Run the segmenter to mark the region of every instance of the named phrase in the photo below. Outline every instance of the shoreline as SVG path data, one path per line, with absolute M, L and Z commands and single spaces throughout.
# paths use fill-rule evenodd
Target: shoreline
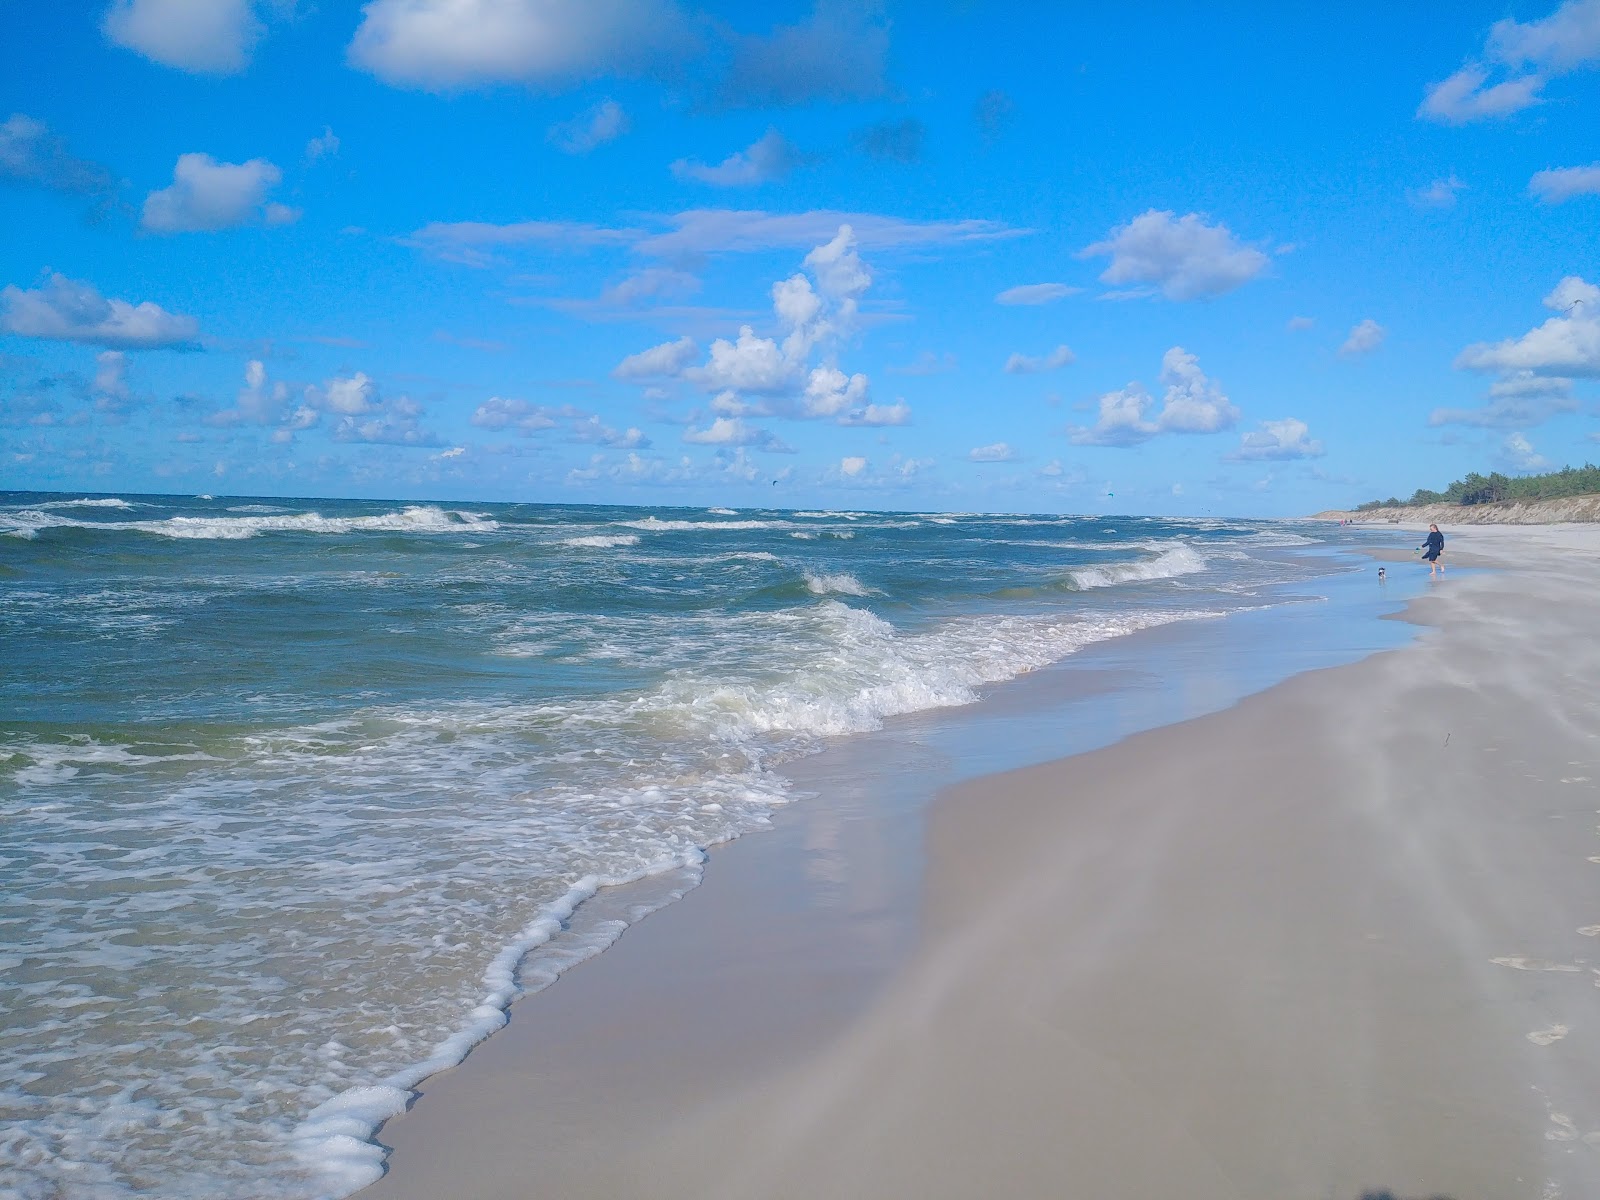
M 533 1103 L 534 1121 L 558 1120 L 568 1135 L 580 1139 L 614 1124 L 605 1095 L 586 1095 L 587 1122 L 553 1112 L 554 1097 L 597 1092 L 589 1071 L 608 1061 L 614 1029 L 644 1022 L 661 1038 L 701 1045 L 701 1053 L 678 1060 L 654 1044 L 634 1044 L 629 1060 L 662 1059 L 654 1067 L 631 1067 L 643 1077 L 611 1091 L 659 1093 L 714 1053 L 731 1069 L 697 1100 L 709 1105 L 737 1079 L 778 1071 L 807 1045 L 810 1054 L 862 1017 L 921 940 L 919 844 L 882 849 L 920 822 L 926 801 L 897 790 L 885 806 L 882 785 L 891 776 L 916 772 L 915 758 L 936 747 L 955 767 L 940 786 L 984 772 L 1060 758 L 1059 726 L 1023 733 L 1038 743 L 1031 753 L 1017 743 L 1028 705 L 1073 676 L 1081 712 L 1095 696 L 1121 696 L 1127 680 L 1114 681 L 1154 645 L 1159 656 L 1197 635 L 1193 623 L 1145 631 L 1082 651 L 1055 667 L 996 689 L 975 707 L 896 720 L 884 735 L 861 735 L 802 764 L 793 772 L 806 792 L 833 792 L 833 803 L 810 798 L 780 811 L 773 830 L 714 849 L 706 882 L 564 978 L 559 986 L 519 1000 L 512 1024 L 463 1066 L 430 1079 L 415 1110 L 390 1122 L 378 1139 L 397 1146 L 389 1175 L 360 1196 L 435 1195 L 449 1174 L 418 1175 L 414 1159 L 448 1157 L 469 1144 L 475 1183 L 490 1184 L 482 1173 L 498 1142 L 481 1131 L 496 1110 L 507 1120 L 506 1139 L 520 1141 L 518 1108 Z M 1081 730 L 1077 752 L 1123 739 L 1133 728 L 1163 727 L 1238 702 L 1239 696 L 1183 696 L 1189 711 L 1156 712 L 1147 694 L 1144 719 L 1122 711 L 1120 730 Z M 717 982 L 733 979 L 750 1016 L 723 1011 L 714 1022 L 698 1015 Z M 876 896 L 817 901 L 818 881 L 803 876 L 832 869 L 858 893 L 865 879 Z M 1250 623 L 1256 614 L 1243 612 L 1211 628 Z M 1046 726 L 1065 710 L 1050 705 L 1035 726 Z M 1235 683 L 1242 696 L 1272 682 Z M 1343 648 L 1345 660 L 1382 647 Z M 1307 661 L 1278 675 L 1310 670 L 1324 663 Z M 744 961 L 729 959 L 730 943 L 743 946 Z M 559 1039 L 565 1048 L 552 1059 L 547 1044 Z M 823 844 L 857 840 L 856 850 Z M 1310 591 L 1341 577 L 1313 580 Z M 1392 646 L 1408 637 L 1393 628 Z M 672 1015 L 644 1011 L 657 1003 Z M 861 788 L 861 771 L 875 787 Z

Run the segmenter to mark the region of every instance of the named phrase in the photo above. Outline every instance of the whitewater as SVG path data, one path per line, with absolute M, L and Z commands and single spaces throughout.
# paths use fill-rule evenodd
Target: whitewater
M 801 802 L 783 765 L 905 714 L 980 701 L 986 690 L 1112 637 L 1291 601 L 1284 587 L 1336 570 L 1312 526 L 1225 520 L 520 505 L 0 493 L 0 808 L 8 833 L 0 867 L 0 1197 L 347 1196 L 383 1170 L 374 1131 L 427 1075 L 452 1064 L 504 1022 L 510 1002 L 610 944 L 633 920 L 695 886 L 709 847 L 761 829 L 778 806 Z M 590 904 L 605 888 L 648 881 L 626 911 Z

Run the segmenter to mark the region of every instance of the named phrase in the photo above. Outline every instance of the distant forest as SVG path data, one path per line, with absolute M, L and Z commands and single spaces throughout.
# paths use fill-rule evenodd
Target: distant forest
M 1497 472 L 1487 475 L 1472 473 L 1452 483 L 1443 492 L 1420 488 L 1407 500 L 1393 498 L 1359 504 L 1357 512 L 1386 508 L 1449 503 L 1465 506 L 1496 502 L 1552 499 L 1600 493 L 1600 467 L 1587 463 L 1582 468 L 1569 467 L 1545 474 L 1510 477 Z

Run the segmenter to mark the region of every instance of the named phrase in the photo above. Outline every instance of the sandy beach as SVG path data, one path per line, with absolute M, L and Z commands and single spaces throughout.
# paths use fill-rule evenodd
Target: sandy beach
M 872 800 L 893 785 L 836 768 L 835 785 L 855 788 L 826 829 L 797 818 L 714 854 L 705 884 L 514 1010 L 511 1024 L 458 1068 L 429 1081 L 414 1108 L 382 1129 L 391 1171 L 362 1197 L 1183 1197 L 1187 1200 L 1354 1199 L 1372 1193 L 1465 1200 L 1573 1200 L 1600 1195 L 1600 718 L 1594 596 L 1600 591 L 1600 528 L 1483 528 L 1450 536 L 1447 573 L 1407 610 L 1422 632 L 1410 646 L 1294 677 L 1229 707 L 1052 762 L 957 783 L 924 810 Z M 1394 576 L 1421 569 L 1396 552 Z

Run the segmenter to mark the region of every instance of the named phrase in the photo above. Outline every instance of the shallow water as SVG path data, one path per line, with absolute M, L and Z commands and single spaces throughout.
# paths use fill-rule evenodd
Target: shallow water
M 662 899 L 693 885 L 704 847 L 758 828 L 793 794 L 778 766 L 892 716 L 973 702 L 980 691 L 1127 631 L 1299 600 L 1279 585 L 1334 570 L 1329 561 L 1285 551 L 1321 541 L 1319 527 L 1254 522 L 487 505 L 419 506 L 367 502 L 27 495 L 0 493 L 0 736 L 0 957 L 12 986 L 0 995 L 0 1187 L 20 1196 L 306 1196 L 344 1193 L 375 1175 L 380 1158 L 366 1137 L 423 1074 L 457 1058 L 498 1024 L 519 983 L 536 983 L 615 938 L 624 921 L 608 920 L 541 959 L 538 947 L 598 886 L 660 874 Z

